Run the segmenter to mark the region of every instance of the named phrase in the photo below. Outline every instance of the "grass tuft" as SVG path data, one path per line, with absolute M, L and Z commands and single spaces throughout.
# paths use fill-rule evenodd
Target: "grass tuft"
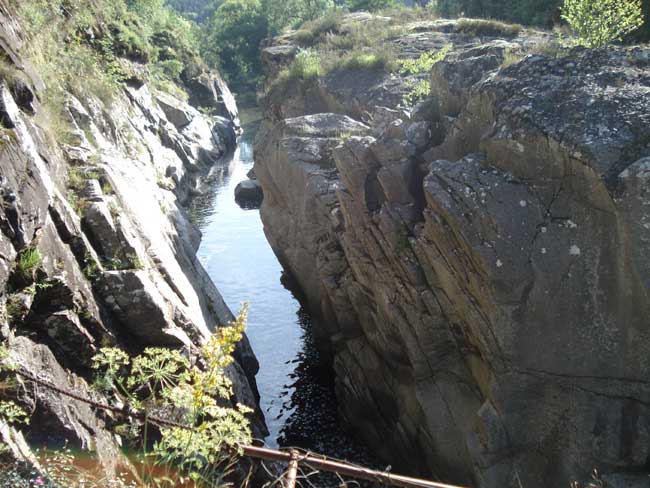
M 317 19 L 309 21 L 304 24 L 304 28 L 310 30 L 314 36 L 330 32 L 336 32 L 340 29 L 343 15 L 340 11 L 330 11 L 329 13 Z
M 526 56 L 522 52 L 515 50 L 507 49 L 504 54 L 504 58 L 501 65 L 501 68 L 505 68 L 519 63 Z
M 398 62 L 394 51 L 385 48 L 374 52 L 357 50 L 347 53 L 342 60 L 339 60 L 338 65 L 335 69 L 346 70 L 366 70 L 392 72 L 398 70 Z
M 28 248 L 20 252 L 18 258 L 17 265 L 19 271 L 23 277 L 28 278 L 32 276 L 34 271 L 42 264 L 42 257 L 38 249 L 34 248 Z
M 457 21 L 456 32 L 477 36 L 496 36 L 515 37 L 522 31 L 523 27 L 518 24 L 512 24 L 490 19 L 478 19 L 462 18 Z
M 320 55 L 315 51 L 311 49 L 302 49 L 296 56 L 290 65 L 280 73 L 275 83 L 277 85 L 283 84 L 285 85 L 293 81 L 298 80 L 308 81 L 317 79 L 321 73 L 321 64 Z

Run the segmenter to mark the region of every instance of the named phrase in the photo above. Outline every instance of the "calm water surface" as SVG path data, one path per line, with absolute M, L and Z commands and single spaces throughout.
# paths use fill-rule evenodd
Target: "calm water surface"
M 261 405 L 265 415 L 270 434 L 266 441 L 268 445 L 276 446 L 282 428 L 291 412 L 285 405 L 293 390 L 287 386 L 295 367 L 296 352 L 301 351 L 303 332 L 297 319 L 300 305 L 281 283 L 282 269 L 265 238 L 258 210 L 243 210 L 234 201 L 234 189 L 239 182 L 247 178 L 247 173 L 253 166 L 252 142 L 254 138 L 257 122 L 249 120 L 256 115 L 243 113 L 245 131 L 231 159 L 215 168 L 208 181 L 209 188 L 207 193 L 193 202 L 192 212 L 203 233 L 203 239 L 198 254 L 200 259 L 231 309 L 235 314 L 245 300 L 250 303 L 247 333 L 260 364 L 257 380 L 261 398 Z
M 250 307 L 247 333 L 260 365 L 257 381 L 261 397 L 261 404 L 270 433 L 265 443 L 271 446 L 296 446 L 370 465 L 377 465 L 368 453 L 338 422 L 332 370 L 321 364 L 311 336 L 311 320 L 293 294 L 282 284 L 283 270 L 265 238 L 258 210 L 243 210 L 234 202 L 234 189 L 239 182 L 247 178 L 247 173 L 253 166 L 252 144 L 258 124 L 252 111 L 242 114 L 244 133 L 236 150 L 231 158 L 215 167 L 207 181 L 206 192 L 194 199 L 189 211 L 204 234 L 198 255 L 230 308 L 236 313 L 243 301 L 249 301 Z M 325 487 L 330 483 L 318 484 Z

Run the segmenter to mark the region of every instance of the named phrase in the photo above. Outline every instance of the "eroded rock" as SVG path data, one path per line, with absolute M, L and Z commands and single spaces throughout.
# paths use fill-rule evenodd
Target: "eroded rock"
M 607 484 L 626 486 L 645 478 L 645 439 L 650 435 L 648 337 L 650 278 L 647 219 L 650 93 L 650 76 L 642 48 L 575 49 L 560 59 L 525 52 L 545 35 L 527 32 L 505 39 L 460 35 L 453 20 L 414 25 L 414 32 L 391 40 L 403 55 L 413 57 L 424 50 L 453 46 L 447 58 L 433 67 L 430 99 L 410 109 L 402 101 L 409 77 L 380 73 L 335 71 L 282 97 L 269 90 L 263 130 L 257 141 L 255 172 L 265 192 L 261 213 L 270 244 L 304 292 L 316 321 L 319 344 L 331 357 L 337 376 L 337 391 L 343 416 L 389 462 L 456 483 L 482 487 L 567 486 L 573 480 L 587 480 L 595 467 Z M 291 54 L 288 45 L 266 48 L 269 77 L 278 71 L 275 61 Z M 331 140 L 350 123 L 343 115 L 364 123 L 368 128 Z M 521 59 L 505 63 L 506 54 L 515 52 Z
M 218 74 L 210 77 L 214 96 L 207 108 L 223 105 L 225 118 L 207 116 L 174 96 L 151 92 L 145 83 L 131 80 L 107 107 L 91 96 L 81 98 L 66 93 L 62 117 L 72 137 L 59 147 L 46 117 L 40 117 L 38 96 L 43 88 L 33 68 L 24 61 L 21 28 L 7 3 L 0 0 L 0 56 L 23 74 L 24 87 L 9 83 L 2 75 L 0 84 L 0 336 L 8 345 L 12 359 L 26 371 L 62 388 L 107 403 L 88 387 L 93 354 L 101 347 L 114 346 L 135 354 L 150 345 L 198 348 L 209 336 L 214 327 L 228 324 L 234 317 L 195 255 L 201 235 L 181 207 L 203 176 L 235 144 L 236 110 L 232 96 Z M 129 464 L 105 422 L 107 418 L 88 405 L 44 388 L 24 385 L 17 398 L 34 416 L 29 427 L 22 428 L 28 441 L 61 445 L 68 441 L 74 447 L 95 452 L 107 477 Z M 259 367 L 247 339 L 237 346 L 237 362 L 229 371 L 236 390 L 232 400 L 257 408 L 255 374 Z M 19 459 L 33 459 L 16 431 L 3 429 L 1 433 Z M 256 437 L 264 437 L 264 419 L 259 411 L 250 417 Z

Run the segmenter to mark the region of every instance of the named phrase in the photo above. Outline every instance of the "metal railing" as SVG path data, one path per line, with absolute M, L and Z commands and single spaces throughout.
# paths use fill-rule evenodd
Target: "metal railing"
M 294 448 L 283 450 L 274 449 L 249 445 L 234 446 L 247 457 L 287 464 L 287 469 L 281 480 L 282 488 L 296 488 L 299 468 L 301 464 L 314 469 L 378 483 L 387 486 L 392 486 L 404 488 L 463 488 L 463 487 L 422 479 L 395 474 L 385 471 L 374 470 L 330 457 L 309 452 L 304 452 Z M 50 390 L 99 409 L 134 418 L 162 427 L 180 428 L 193 431 L 193 427 L 146 414 L 145 412 L 135 410 L 127 406 L 120 408 L 95 401 L 78 394 L 59 387 L 48 381 L 37 377 L 30 373 L 16 369 L 15 373 L 25 379 Z

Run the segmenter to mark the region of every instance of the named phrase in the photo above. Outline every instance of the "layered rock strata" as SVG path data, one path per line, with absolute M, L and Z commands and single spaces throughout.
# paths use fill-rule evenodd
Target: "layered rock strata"
M 296 278 L 316 318 L 320 345 L 331 354 L 342 417 L 389 462 L 448 481 L 489 488 L 568 486 L 571 481 L 585 479 L 595 467 L 608 487 L 646 484 L 650 423 L 650 274 L 649 255 L 650 53 L 647 48 L 575 49 L 556 58 L 537 53 L 547 34 L 524 31 L 507 38 L 468 35 L 453 21 L 409 24 L 389 42 L 401 58 L 414 58 L 427 51 L 453 46 L 446 58 L 429 72 L 430 96 L 413 108 L 404 103 L 414 77 L 376 70 L 338 69 L 311 81 L 294 81 L 289 90 L 272 81 L 298 50 L 288 35 L 264 51 L 268 74 L 264 124 L 255 147 L 255 172 L 264 192 L 262 214 L 266 235 L 285 268 Z
M 7 6 L 0 0 L 0 57 L 12 68 L 0 76 L 0 276 L 1 331 L 11 358 L 19 367 L 61 388 L 107 402 L 87 386 L 92 377 L 91 359 L 100 347 L 116 346 L 136 355 L 148 346 L 167 346 L 195 350 L 218 325 L 231 323 L 233 315 L 196 257 L 201 235 L 181 206 L 192 195 L 202 178 L 234 146 L 238 122 L 235 101 L 220 77 L 213 73 L 201 74 L 191 95 L 204 107 L 210 103 L 226 117 L 207 117 L 188 103 L 136 81 L 126 84 L 108 108 L 90 95 L 82 99 L 67 93 L 63 121 L 48 119 L 41 104 L 44 86 L 35 69 L 24 59 L 22 29 Z M 129 462 L 121 457 L 118 440 L 106 426 L 115 420 L 87 405 L 45 388 L 19 388 L 21 404 L 28 405 L 33 419 L 27 431 L 28 441 L 63 443 L 95 451 L 108 475 Z M 235 400 L 257 409 L 258 397 L 255 380 L 258 364 L 248 343 L 244 339 L 228 372 L 234 383 Z M 28 457 L 21 434 L 3 426 L 2 436 L 19 457 Z M 254 433 L 261 437 L 266 429 L 260 413 L 252 417 Z M 60 139 L 61 129 L 54 124 L 66 126 L 65 140 Z

